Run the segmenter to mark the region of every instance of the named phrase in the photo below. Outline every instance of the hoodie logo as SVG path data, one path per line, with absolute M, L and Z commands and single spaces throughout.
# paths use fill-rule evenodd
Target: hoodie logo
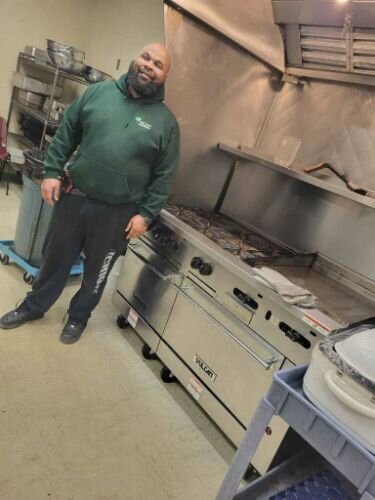
M 135 119 L 137 123 L 137 125 L 148 130 L 151 130 L 152 126 L 152 125 L 148 123 L 143 121 L 141 117 L 137 116 Z

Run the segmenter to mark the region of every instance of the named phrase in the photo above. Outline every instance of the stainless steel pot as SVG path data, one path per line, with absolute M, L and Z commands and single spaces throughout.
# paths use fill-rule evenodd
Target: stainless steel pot
M 103 72 L 103 71 L 94 68 L 88 65 L 83 75 L 86 80 L 91 83 L 97 83 L 106 80 L 111 80 L 112 76 Z
M 68 45 L 49 39 L 47 39 L 47 44 L 48 50 L 55 52 L 61 53 L 71 57 L 71 58 L 76 60 L 77 61 L 82 62 L 85 58 L 85 52 Z
M 79 75 L 83 73 L 87 66 L 83 63 L 74 59 L 69 55 L 63 52 L 58 52 L 48 49 L 48 54 L 50 58 L 53 65 L 61 70 L 74 74 Z

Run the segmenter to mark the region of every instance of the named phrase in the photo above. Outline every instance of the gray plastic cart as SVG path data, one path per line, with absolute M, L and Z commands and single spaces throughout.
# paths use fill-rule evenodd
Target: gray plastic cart
M 308 366 L 300 366 L 275 373 L 272 385 L 260 403 L 250 423 L 243 440 L 224 479 L 216 500 L 265 500 L 304 480 L 324 467 L 333 471 L 347 487 L 347 491 L 355 498 L 363 500 L 375 500 L 375 457 L 307 399 L 302 390 L 303 378 Z M 264 476 L 239 489 L 240 483 L 273 415 L 278 415 L 309 444 L 308 451 L 303 451 L 270 471 Z

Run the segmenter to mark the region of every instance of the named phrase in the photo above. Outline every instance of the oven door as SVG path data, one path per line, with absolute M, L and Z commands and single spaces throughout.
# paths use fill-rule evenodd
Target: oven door
M 141 239 L 135 242 L 130 242 L 124 260 L 118 281 L 116 293 L 124 298 L 133 310 L 149 325 L 160 335 L 163 331 L 174 302 L 177 293 L 173 283 L 178 283 L 182 279 L 174 267 L 145 243 Z
M 180 290 L 162 338 L 202 381 L 205 385 L 230 411 L 246 427 L 257 405 L 271 384 L 273 371 L 280 368 L 284 360 L 283 356 L 253 331 L 224 308 L 190 279 L 186 278 Z

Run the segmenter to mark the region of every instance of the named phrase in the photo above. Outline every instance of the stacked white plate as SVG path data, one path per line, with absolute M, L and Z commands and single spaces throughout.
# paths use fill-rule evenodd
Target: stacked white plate
M 307 396 L 314 404 L 320 408 L 371 452 L 375 454 L 375 329 L 373 328 L 353 334 L 345 338 L 345 334 L 337 334 L 337 342 L 334 335 L 331 339 L 323 341 L 315 347 L 310 364 L 304 379 L 304 390 Z

